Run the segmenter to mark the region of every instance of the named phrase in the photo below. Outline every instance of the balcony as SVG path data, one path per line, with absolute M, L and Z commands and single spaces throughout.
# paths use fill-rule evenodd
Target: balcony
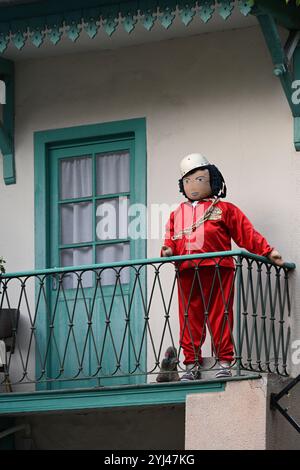
M 0 414 L 53 409 L 67 409 L 161 403 L 176 403 L 184 400 L 187 393 L 221 390 L 226 381 L 256 378 L 269 371 L 284 376 L 289 376 L 290 317 L 291 307 L 289 277 L 295 265 L 287 262 L 283 267 L 274 266 L 265 258 L 240 250 L 226 252 L 128 261 L 116 263 L 5 274 L 0 277 L 0 338 L 2 342 L 0 372 Z M 171 381 L 173 375 L 167 371 L 165 382 L 157 382 L 165 352 L 170 346 L 177 350 L 176 363 L 179 377 L 185 373 L 183 346 L 187 339 L 201 370 L 201 379 L 191 382 Z M 225 330 L 229 333 L 233 354 L 228 377 L 215 377 L 220 369 L 219 358 L 220 347 Z M 195 340 L 191 317 L 191 299 L 196 290 L 203 303 L 201 339 Z M 212 333 L 211 309 L 217 292 L 223 301 L 222 322 L 218 337 Z M 182 279 L 187 269 L 190 274 L 190 291 L 182 296 Z M 178 316 L 178 302 L 183 304 L 182 326 L 180 330 Z M 230 283 L 225 289 L 223 272 L 230 269 Z M 233 320 L 229 315 L 233 308 Z M 211 277 L 207 280 L 208 268 Z

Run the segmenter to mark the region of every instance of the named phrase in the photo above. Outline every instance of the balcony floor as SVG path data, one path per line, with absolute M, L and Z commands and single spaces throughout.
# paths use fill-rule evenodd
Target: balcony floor
M 196 393 L 215 392 L 219 392 L 225 390 L 226 381 L 257 379 L 261 376 L 258 374 L 247 374 L 237 377 L 227 378 L 215 380 L 201 380 L 193 382 L 153 383 L 137 385 L 103 387 L 99 388 L 93 388 L 27 392 L 0 393 L 0 415 L 20 415 L 30 413 L 36 413 L 58 411 L 80 410 L 121 407 L 140 406 L 175 404 L 184 403 L 187 395 Z

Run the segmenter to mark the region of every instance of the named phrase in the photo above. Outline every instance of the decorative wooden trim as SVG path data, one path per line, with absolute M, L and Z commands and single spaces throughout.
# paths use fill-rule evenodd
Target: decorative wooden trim
M 3 172 L 5 184 L 14 184 L 16 181 L 14 147 L 14 66 L 13 62 L 6 59 L 0 58 L 0 79 L 5 82 L 6 94 L 6 102 L 3 106 L 3 120 L 0 124 L 0 150 L 3 156 Z
M 9 415 L 17 413 L 56 411 L 87 409 L 93 409 L 117 407 L 142 406 L 168 404 L 185 403 L 186 395 L 193 393 L 212 392 L 219 392 L 225 390 L 225 381 L 220 380 L 216 382 L 196 383 L 177 383 L 134 385 L 114 387 L 109 387 L 101 389 L 82 389 L 58 391 L 43 391 L 27 393 L 20 393 L 0 394 L 0 415 Z
M 70 3 L 65 0 L 59 1 L 55 0 L 44 5 L 40 4 L 33 5 L 2 7 L 1 11 L 0 34 L 0 53 L 4 53 L 10 42 L 20 51 L 28 41 L 40 48 L 44 42 L 49 41 L 54 45 L 58 44 L 63 36 L 67 36 L 72 42 L 76 42 L 82 34 L 87 34 L 91 39 L 95 38 L 100 30 L 104 30 L 107 35 L 111 36 L 121 26 L 129 35 L 139 23 L 149 32 L 157 22 L 166 30 L 171 27 L 177 14 L 186 27 L 195 19 L 201 20 L 206 23 L 217 13 L 226 21 L 231 15 L 235 7 L 244 15 L 248 15 L 252 11 L 253 0 L 239 0 L 236 7 L 234 0 L 140 0 L 118 1 L 114 0 L 109 3 L 103 0 L 73 1 L 70 11 Z
M 298 45 L 300 37 L 297 31 L 291 31 L 288 39 L 285 45 L 283 45 L 281 39 L 275 19 L 271 14 L 262 13 L 258 11 L 257 16 L 265 41 L 270 53 L 274 67 L 273 70 L 274 75 L 280 79 L 283 90 L 285 94 L 294 119 L 294 142 L 296 150 L 300 152 L 300 99 L 295 101 L 295 91 L 294 84 L 300 80 L 300 46 Z

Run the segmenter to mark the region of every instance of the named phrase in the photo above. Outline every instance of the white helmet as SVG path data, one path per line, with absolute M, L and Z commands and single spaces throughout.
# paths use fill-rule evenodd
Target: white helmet
M 181 175 L 182 177 L 194 169 L 209 165 L 210 165 L 210 162 L 202 155 L 198 153 L 193 153 L 186 156 L 181 160 L 180 167 Z

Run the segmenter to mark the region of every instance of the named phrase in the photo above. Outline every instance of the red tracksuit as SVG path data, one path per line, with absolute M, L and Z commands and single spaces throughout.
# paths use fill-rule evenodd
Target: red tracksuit
M 178 292 L 180 331 L 180 343 L 183 349 L 186 364 L 191 364 L 197 361 L 201 362 L 201 347 L 205 340 L 206 328 L 208 328 L 212 337 L 213 354 L 220 360 L 231 361 L 234 355 L 232 338 L 233 330 L 234 266 L 232 257 L 214 258 L 183 262 L 178 265 Z M 172 248 L 174 256 L 187 254 L 226 251 L 231 250 L 231 238 L 239 246 L 253 253 L 264 256 L 271 252 L 272 248 L 264 237 L 256 231 L 251 223 L 239 208 L 230 203 L 219 201 L 215 206 L 208 220 L 196 227 L 191 234 L 181 232 L 195 222 L 199 221 L 205 210 L 212 204 L 212 200 L 204 200 L 196 203 L 184 202 L 171 214 L 166 227 L 166 234 L 164 244 Z M 195 271 L 195 265 L 200 266 Z

